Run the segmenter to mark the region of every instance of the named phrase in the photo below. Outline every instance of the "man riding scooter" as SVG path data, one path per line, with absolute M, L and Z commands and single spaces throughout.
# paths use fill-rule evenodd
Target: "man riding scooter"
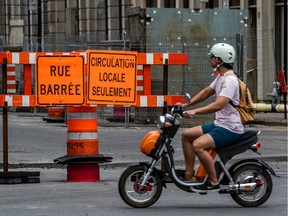
M 177 105 L 185 109 L 184 115 L 186 117 L 193 117 L 194 115 L 201 114 L 215 113 L 215 119 L 213 123 L 201 125 L 187 129 L 182 134 L 182 144 L 184 155 L 186 169 L 185 174 L 185 178 L 188 180 L 193 181 L 194 177 L 193 175 L 194 171 L 195 157 L 196 154 L 208 173 L 209 179 L 206 184 L 194 187 L 195 192 L 219 191 L 220 189 L 219 183 L 216 174 L 213 159 L 207 151 L 209 149 L 216 149 L 220 147 L 232 144 L 244 133 L 244 128 L 241 122 L 240 116 L 238 112 L 228 101 L 232 101 L 234 105 L 238 106 L 240 97 L 239 92 L 239 84 L 236 76 L 231 76 L 233 73 L 233 65 L 235 58 L 235 50 L 231 45 L 224 43 L 218 43 L 213 46 L 208 54 L 210 58 L 210 66 L 219 72 L 219 74 L 210 85 L 198 93 L 191 99 L 189 103 L 177 103 Z M 185 108 L 194 105 L 207 99 L 214 94 L 215 96 L 215 101 L 205 106 L 189 110 Z

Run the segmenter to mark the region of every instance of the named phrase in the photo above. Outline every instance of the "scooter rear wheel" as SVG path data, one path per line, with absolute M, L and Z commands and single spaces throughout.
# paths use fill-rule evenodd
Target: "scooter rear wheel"
M 256 207 L 261 205 L 265 202 L 267 201 L 271 194 L 273 185 L 271 177 L 267 171 L 262 167 L 258 165 L 250 164 L 246 164 L 248 165 L 241 166 L 240 168 L 236 169 L 233 175 L 234 182 L 238 184 L 251 182 L 251 179 L 255 179 L 253 181 L 257 182 L 260 184 L 259 185 L 253 192 L 231 193 L 231 196 L 235 202 L 242 206 L 247 207 Z M 250 176 L 255 176 L 255 178 L 250 178 L 252 177 Z M 257 174 L 256 176 L 254 175 Z
M 159 177 L 156 173 L 152 173 L 145 185 L 143 189 L 140 186 L 143 180 L 144 174 L 144 170 L 143 166 L 139 166 L 135 166 L 129 167 L 123 172 L 119 180 L 118 185 L 118 190 L 121 197 L 127 204 L 133 207 L 138 208 L 145 208 L 155 203 L 159 198 L 162 192 L 162 185 Z

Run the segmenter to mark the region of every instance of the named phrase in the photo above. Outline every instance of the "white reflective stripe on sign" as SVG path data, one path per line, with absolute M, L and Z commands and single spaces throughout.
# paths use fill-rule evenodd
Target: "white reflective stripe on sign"
M 157 96 L 157 106 L 159 107 L 163 107 L 164 105 L 164 96 Z
M 79 54 L 83 56 L 84 58 L 84 63 L 87 64 L 87 56 L 85 52 L 80 52 Z
M 96 132 L 75 132 L 71 133 L 73 132 L 68 132 L 67 135 L 67 139 L 70 140 L 97 140 L 98 138 L 98 133 Z
M 7 84 L 16 84 L 16 80 L 7 80 Z
M 19 53 L 12 53 L 12 64 L 19 64 Z
M 15 76 L 16 74 L 16 72 L 14 71 L 9 71 L 8 73 L 7 71 L 7 76 Z
M 93 107 L 97 107 L 97 104 L 91 104 L 88 106 Z
M 164 53 L 163 56 L 163 64 L 164 64 L 167 62 L 165 61 L 169 59 L 169 54 L 168 53 Z M 167 63 L 168 65 L 168 60 Z
M 140 107 L 147 107 L 147 96 L 140 96 Z
M 22 106 L 30 106 L 30 97 L 28 96 L 22 96 Z
M 36 64 L 36 53 L 29 53 L 29 63 L 32 64 Z
M 144 89 L 144 87 L 142 86 L 137 86 L 137 91 L 143 91 Z
M 137 70 L 143 70 L 143 65 L 137 65 Z
M 146 56 L 146 64 L 154 64 L 154 57 L 153 53 L 147 53 Z
M 137 80 L 143 80 L 143 75 L 138 75 L 137 78 Z
M 7 93 L 12 93 L 10 94 L 15 93 L 16 93 L 16 89 L 7 89 Z
M 7 102 L 7 106 L 12 106 L 12 96 L 8 95 L 5 96 L 5 101 Z

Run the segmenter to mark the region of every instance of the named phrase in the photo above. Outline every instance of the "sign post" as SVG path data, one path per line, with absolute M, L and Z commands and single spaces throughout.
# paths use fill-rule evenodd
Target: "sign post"
M 76 56 L 37 56 L 37 103 L 40 105 L 82 105 L 85 103 L 84 86 L 84 60 L 83 56 L 74 55 Z
M 5 100 L 4 105 L 3 109 L 2 107 L 3 123 L 3 170 L 4 172 L 8 172 L 8 112 L 7 103 Z M 4 59 L 4 61 L 2 67 L 2 90 L 3 94 L 7 94 L 7 59 Z
M 92 104 L 101 104 L 126 105 L 132 105 L 136 104 L 136 81 L 137 63 L 136 65 L 137 57 L 137 52 L 107 51 L 92 51 L 94 50 L 88 52 L 88 94 L 87 103 Z

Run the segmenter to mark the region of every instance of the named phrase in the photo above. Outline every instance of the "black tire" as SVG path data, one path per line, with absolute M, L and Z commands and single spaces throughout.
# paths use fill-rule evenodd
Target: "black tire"
M 258 173 L 257 178 L 258 180 L 262 181 L 262 185 L 258 187 L 252 192 L 244 192 L 240 193 L 236 192 L 235 193 L 231 193 L 231 196 L 235 202 L 242 206 L 247 207 L 256 207 L 261 205 L 267 201 L 271 194 L 273 186 L 272 180 L 270 174 L 264 168 L 259 165 L 249 164 L 247 164 L 235 170 L 233 174 L 233 179 L 236 184 L 246 182 L 245 177 L 252 176 L 255 174 L 253 173 Z
M 140 189 L 139 187 L 142 182 L 143 178 L 144 172 L 143 166 L 137 166 L 129 167 L 121 174 L 118 184 L 118 190 L 121 197 L 127 204 L 133 207 L 138 208 L 145 208 L 150 206 L 156 202 L 159 198 L 162 192 L 162 185 L 160 182 L 159 184 L 160 178 L 154 171 L 148 180 L 145 189 Z

